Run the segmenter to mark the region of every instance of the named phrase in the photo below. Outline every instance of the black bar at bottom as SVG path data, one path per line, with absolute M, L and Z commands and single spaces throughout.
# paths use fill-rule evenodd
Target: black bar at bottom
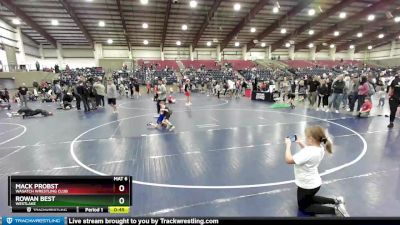
M 77 207 L 12 207 L 12 212 L 15 213 L 77 213 L 78 211 Z
M 259 225 L 272 224 L 270 225 L 278 224 L 282 224 L 286 223 L 292 225 L 298 224 L 301 225 L 310 224 L 314 225 L 329 224 L 336 224 L 341 225 L 345 224 L 356 225 L 400 225 L 400 218 L 337 218 L 333 217 L 305 218 L 242 218 L 239 217 L 235 218 L 199 218 L 193 217 L 189 218 L 175 217 L 146 217 L 142 218 L 134 217 L 68 217 L 66 225 L 79 225 L 83 224 L 90 225 L 136 225 L 140 224 L 153 225 L 191 225 L 189 224 L 198 225 L 220 225 L 227 224 L 244 225 L 249 224 L 254 225 L 261 224 Z

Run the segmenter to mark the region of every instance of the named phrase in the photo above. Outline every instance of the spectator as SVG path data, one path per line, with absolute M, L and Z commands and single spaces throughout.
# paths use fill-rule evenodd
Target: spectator
M 27 104 L 27 98 L 28 100 L 27 95 L 28 89 L 25 84 L 26 83 L 22 83 L 22 85 L 23 86 L 19 87 L 18 91 L 20 98 L 21 103 L 21 107 L 25 106 L 26 108 L 28 107 Z
M 105 105 L 104 101 L 104 97 L 106 93 L 105 92 L 105 87 L 98 79 L 94 84 L 93 86 L 96 91 L 96 105 L 104 107 Z
M 80 103 L 82 100 L 84 107 L 84 112 L 86 112 L 90 111 L 90 109 L 88 103 L 88 99 L 89 93 L 87 89 L 87 88 L 81 80 L 76 88 L 76 104 L 77 110 L 80 110 Z
M 332 105 L 334 109 L 335 107 L 335 112 L 338 113 L 339 113 L 339 109 L 340 105 L 343 95 L 345 86 L 345 82 L 343 80 L 343 76 L 341 75 L 336 78 L 332 85 L 332 91 L 333 91 L 331 103 L 330 101 L 328 108 L 326 112 L 329 112 L 329 107 L 330 109 Z
M 158 93 L 157 104 L 157 112 L 159 115 L 160 111 L 160 103 L 161 101 L 166 102 L 167 94 L 167 90 L 164 83 L 161 78 L 158 81 L 159 87 L 158 85 L 157 95 Z
M 309 88 L 309 92 L 308 99 L 310 103 L 310 106 L 313 107 L 316 101 L 317 97 L 317 90 L 320 84 L 319 79 L 317 76 L 314 76 L 312 80 L 308 83 Z
M 37 61 L 36 60 L 35 67 L 36 65 L 36 70 L 39 71 L 40 71 L 40 63 Z
M 357 98 L 358 102 L 357 111 L 360 111 L 361 107 L 364 102 L 365 99 L 368 95 L 369 90 L 369 86 L 368 81 L 366 76 L 362 76 L 361 79 L 361 81 L 358 88 L 358 96 Z
M 370 113 L 370 112 L 372 109 L 372 104 L 369 97 L 367 97 L 366 99 L 365 97 L 364 103 L 361 108 L 359 112 L 358 117 L 368 117 Z
M 118 113 L 116 103 L 117 94 L 117 90 L 115 85 L 110 79 L 108 82 L 107 89 L 107 93 L 108 103 L 113 109 L 113 113 Z

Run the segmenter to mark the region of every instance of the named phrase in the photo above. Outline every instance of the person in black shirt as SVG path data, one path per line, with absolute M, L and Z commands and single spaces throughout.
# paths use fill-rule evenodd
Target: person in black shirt
M 345 87 L 345 83 L 343 80 L 343 76 L 341 75 L 336 78 L 336 79 L 332 84 L 332 92 L 333 90 L 332 98 L 331 102 L 330 102 L 328 107 L 327 112 L 329 112 L 329 107 L 330 109 L 333 104 L 334 109 L 335 108 L 335 113 L 339 113 L 339 109 L 342 99 Z
M 134 92 L 137 98 L 138 99 L 139 99 L 140 93 L 140 85 L 138 81 L 136 80 L 134 80 L 134 84 L 133 84 L 135 91 Z
M 129 83 L 128 88 L 129 86 L 130 96 L 132 97 L 129 97 L 133 99 L 134 97 L 134 84 L 132 79 Z
M 390 98 L 389 97 L 390 115 L 390 122 L 388 126 L 388 128 L 393 128 L 394 126 L 394 122 L 396 113 L 398 108 L 400 104 L 400 75 L 398 74 L 397 74 L 394 80 L 391 82 L 389 90 L 389 94 Z
M 68 92 L 68 93 L 63 96 L 63 109 L 64 109 L 68 110 L 72 108 L 72 104 L 73 98 L 72 94 Z
M 82 101 L 84 106 L 84 110 L 85 112 L 90 111 L 89 105 L 88 102 L 89 90 L 88 92 L 87 87 L 82 83 L 84 82 L 80 82 L 76 88 L 76 94 L 75 92 L 76 98 L 76 104 L 77 110 L 80 110 L 80 101 Z
M 27 107 L 27 95 L 28 89 L 25 84 L 26 83 L 22 83 L 22 86 L 18 89 L 21 101 L 21 106 L 22 108 L 25 104 L 25 107 Z
M 45 117 L 53 115 L 52 113 L 45 110 L 39 109 L 33 110 L 28 108 L 24 108 L 17 111 L 18 114 L 22 116 L 23 119 L 27 117 L 31 117 L 40 114 Z
M 315 76 L 311 81 L 310 80 L 308 84 L 309 86 L 309 92 L 308 99 L 310 103 L 310 106 L 313 107 L 316 101 L 317 97 L 317 90 L 320 84 L 319 80 L 318 82 L 318 77 Z
M 327 107 L 328 105 L 329 93 L 329 89 L 327 83 L 326 85 L 326 80 L 321 80 L 321 82 L 318 88 L 318 104 L 317 111 L 318 111 L 320 107 L 321 101 L 322 99 L 322 105 L 321 110 L 324 110 L 326 105 Z

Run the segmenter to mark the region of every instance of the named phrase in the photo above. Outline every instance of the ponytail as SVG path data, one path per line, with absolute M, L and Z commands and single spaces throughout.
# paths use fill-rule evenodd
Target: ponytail
M 311 137 L 315 140 L 320 142 L 324 146 L 325 150 L 326 151 L 330 154 L 332 154 L 333 150 L 333 145 L 331 140 L 327 137 L 326 130 L 320 126 L 310 126 L 312 127 L 307 127 L 305 131 L 306 135 L 306 136 Z
M 324 145 L 326 151 L 330 154 L 334 153 L 333 152 L 332 148 L 333 146 L 332 142 L 329 140 L 328 140 L 325 142 L 324 143 L 325 147 Z

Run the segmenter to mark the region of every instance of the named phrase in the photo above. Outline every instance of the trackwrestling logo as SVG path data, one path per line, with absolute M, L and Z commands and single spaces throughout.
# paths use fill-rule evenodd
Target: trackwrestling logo
M 48 224 L 55 225 L 64 225 L 64 218 L 62 217 L 5 217 L 7 218 L 3 218 L 3 224 L 14 225 L 35 225 L 39 224 L 44 225 Z

